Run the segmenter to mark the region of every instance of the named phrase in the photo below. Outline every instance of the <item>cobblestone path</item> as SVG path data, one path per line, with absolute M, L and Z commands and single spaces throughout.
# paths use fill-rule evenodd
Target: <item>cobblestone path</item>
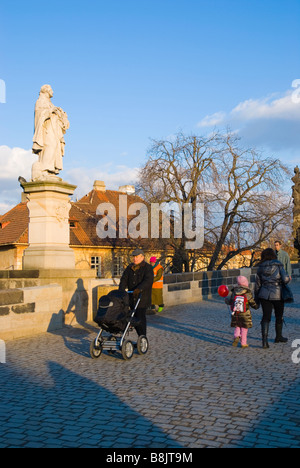
M 110 355 L 104 352 L 98 361 L 91 360 L 88 347 L 98 331 L 91 323 L 82 328 L 65 328 L 61 331 L 7 343 L 6 363 L 0 365 L 0 448 L 17 447 L 191 448 L 212 447 L 300 447 L 300 362 L 300 285 L 293 285 L 296 303 L 286 308 L 284 333 L 289 339 L 288 344 L 274 344 L 274 316 L 271 328 L 270 350 L 261 349 L 260 329 L 261 311 L 253 311 L 254 328 L 249 331 L 249 349 L 232 348 L 232 330 L 230 326 L 230 315 L 222 300 L 217 299 L 170 308 L 159 315 L 148 316 L 148 333 L 150 349 L 147 355 L 142 357 L 135 353 L 131 361 L 124 361 L 120 354 Z

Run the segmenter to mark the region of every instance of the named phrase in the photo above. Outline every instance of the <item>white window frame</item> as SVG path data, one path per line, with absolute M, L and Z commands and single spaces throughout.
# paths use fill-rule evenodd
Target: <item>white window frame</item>
M 100 278 L 102 277 L 102 258 L 99 256 L 91 256 L 91 260 L 90 265 L 91 265 L 91 269 L 93 269 L 97 270 L 97 277 Z

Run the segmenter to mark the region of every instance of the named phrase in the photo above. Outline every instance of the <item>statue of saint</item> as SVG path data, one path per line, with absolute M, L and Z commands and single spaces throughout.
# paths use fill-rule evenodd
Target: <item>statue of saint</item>
M 294 217 L 293 224 L 294 247 L 298 250 L 299 254 L 299 260 L 300 258 L 300 173 L 298 165 L 294 170 L 295 176 L 291 179 L 294 183 L 293 188 L 292 186 L 293 194 L 293 199 L 294 203 L 293 216 Z
M 298 166 L 296 166 L 296 168 L 294 170 L 295 175 L 292 179 L 292 180 L 295 184 L 296 185 L 300 186 L 300 171 Z
M 53 95 L 53 91 L 50 85 L 43 85 L 35 106 L 35 114 L 34 125 L 35 123 L 32 152 L 40 157 L 38 161 L 32 165 L 32 181 L 55 179 L 59 179 L 56 175 L 63 169 L 62 158 L 64 155 L 64 148 L 65 146 L 64 135 L 69 127 L 69 122 L 66 113 L 59 107 L 55 107 L 51 101 Z
M 295 185 L 293 185 L 292 189 L 293 193 L 294 205 L 294 214 L 296 211 L 297 215 L 299 211 L 300 213 L 300 180 L 299 167 L 297 166 L 294 170 L 295 175 L 292 179 Z

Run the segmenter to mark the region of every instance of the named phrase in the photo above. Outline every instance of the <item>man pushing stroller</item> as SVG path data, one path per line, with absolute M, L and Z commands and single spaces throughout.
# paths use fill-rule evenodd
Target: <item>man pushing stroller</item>
M 151 265 L 145 262 L 145 256 L 143 250 L 139 249 L 135 249 L 131 254 L 133 261 L 125 270 L 121 278 L 119 288 L 120 291 L 133 291 L 132 297 L 130 298 L 131 304 L 129 305 L 133 308 L 138 297 L 141 292 L 141 300 L 136 311 L 135 317 L 139 323 L 135 326 L 138 336 L 146 335 L 147 330 L 146 313 L 147 309 L 151 306 L 151 299 L 154 274 Z

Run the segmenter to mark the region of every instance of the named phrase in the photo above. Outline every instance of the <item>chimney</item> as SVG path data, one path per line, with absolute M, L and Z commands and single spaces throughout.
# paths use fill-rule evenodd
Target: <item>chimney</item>
M 98 180 L 94 181 L 93 189 L 97 191 L 101 191 L 104 192 L 106 191 L 106 187 L 104 181 L 101 181 Z
M 135 186 L 131 185 L 123 185 L 125 186 L 120 186 L 119 188 L 119 192 L 124 193 L 126 193 L 128 195 L 135 195 Z
M 21 192 L 21 203 L 26 203 L 28 200 L 28 195 L 23 192 Z

